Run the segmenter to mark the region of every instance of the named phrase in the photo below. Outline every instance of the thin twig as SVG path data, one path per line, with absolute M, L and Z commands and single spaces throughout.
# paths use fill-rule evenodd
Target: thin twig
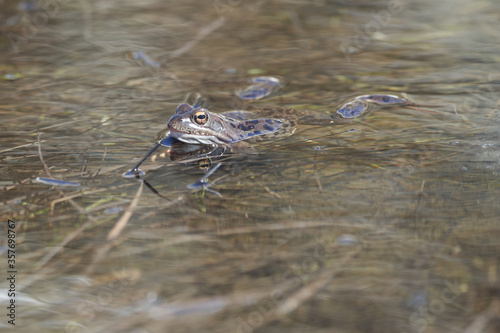
M 317 162 L 317 151 L 315 151 L 313 163 L 314 167 L 314 177 L 317 183 L 318 187 L 320 193 L 323 192 L 323 188 L 321 183 L 318 171 Z
M 103 164 L 107 153 L 107 147 L 105 147 L 105 148 L 99 168 L 95 174 L 94 177 L 98 176 L 100 172 L 102 169 Z
M 137 191 L 135 196 L 127 209 L 120 219 L 118 220 L 110 232 L 108 233 L 107 238 L 108 241 L 111 241 L 117 238 L 121 233 L 127 224 L 133 213 L 139 201 L 143 188 L 143 182 L 140 182 L 140 185 Z
M 35 144 L 36 143 L 30 143 L 26 144 L 10 148 L 6 149 L 0 151 L 0 153 L 2 153 L 14 150 L 20 148 L 28 146 Z M 40 141 L 38 138 L 38 145 L 41 142 L 45 142 L 45 140 Z
M 58 203 L 68 201 L 66 200 L 71 199 L 82 196 L 83 194 L 82 192 L 78 192 L 68 196 L 64 196 L 61 198 L 56 199 L 51 201 L 50 206 L 49 204 L 50 210 L 49 208 L 50 215 L 53 215 L 55 207 L 56 204 Z
M 226 20 L 222 17 L 207 26 L 201 29 L 197 35 L 194 39 L 186 43 L 181 47 L 174 51 L 169 55 L 168 59 L 171 60 L 180 56 L 187 52 L 212 32 L 221 26 L 222 26 L 225 21 Z
M 43 154 L 42 153 L 40 137 L 41 135 L 39 131 L 38 132 L 38 142 L 37 140 L 38 146 L 38 151 L 40 160 L 44 168 L 46 173 L 49 177 L 49 178 L 53 178 L 48 167 L 43 158 Z
M 72 240 L 95 221 L 91 216 L 87 216 L 88 220 L 64 238 L 60 243 L 55 246 L 40 260 L 38 262 L 35 269 L 37 271 L 42 267 L 60 251 L 64 248 L 64 246 Z
M 261 232 L 268 231 L 290 230 L 295 229 L 313 228 L 330 227 L 348 227 L 366 229 L 373 229 L 373 226 L 369 224 L 338 223 L 327 220 L 323 221 L 300 221 L 281 223 L 259 224 L 254 226 L 244 227 L 240 227 L 226 228 L 219 231 L 216 233 L 220 236 L 223 236 L 240 234 Z
M 85 275 L 90 275 L 93 273 L 95 266 L 109 251 L 113 245 L 113 241 L 119 236 L 126 226 L 132 215 L 139 201 L 140 197 L 142 193 L 144 183 L 140 181 L 140 185 L 134 197 L 129 206 L 119 220 L 115 224 L 114 226 L 108 234 L 106 238 L 107 241 L 101 246 L 97 248 L 91 262 L 85 270 Z

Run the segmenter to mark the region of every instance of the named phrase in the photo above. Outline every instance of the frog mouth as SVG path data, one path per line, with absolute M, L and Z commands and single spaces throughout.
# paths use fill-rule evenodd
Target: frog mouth
M 183 132 L 174 129 L 170 129 L 170 136 L 182 142 L 190 144 L 219 145 L 223 145 L 228 144 L 215 136 L 210 135 L 208 136 L 204 135 L 200 135 Z

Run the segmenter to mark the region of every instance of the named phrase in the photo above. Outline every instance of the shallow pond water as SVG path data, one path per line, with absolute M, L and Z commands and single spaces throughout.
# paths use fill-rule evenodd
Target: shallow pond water
M 1 248 L 1 277 L 15 275 L 15 281 L 1 282 L 2 329 L 23 332 L 398 332 L 498 332 L 499 314 L 498 288 L 500 164 L 498 90 L 500 4 L 494 1 L 328 1 L 226 1 L 46 1 L 0 2 L 0 114 Z M 270 104 L 319 112 L 350 96 L 375 93 L 404 95 L 417 103 L 454 104 L 458 113 L 435 113 L 401 107 L 378 109 L 348 125 L 328 126 L 299 125 L 294 135 L 281 140 L 256 143 L 252 149 L 225 158 L 209 179 L 211 191 L 187 188 L 205 175 L 202 169 L 171 161 L 163 150 L 143 164 L 146 182 L 121 177 L 154 145 L 157 133 L 164 129 L 176 106 L 198 93 L 209 97 L 211 111 L 226 111 L 236 91 L 260 74 L 282 77 L 287 85 L 275 96 L 255 103 L 255 107 Z M 63 187 L 34 181 L 38 177 L 77 182 L 81 186 Z M 16 305 L 14 323 L 7 308 L 13 299 Z M 15 263 L 8 261 L 9 250 L 15 250 Z M 8 238 L 15 233 L 15 248 Z

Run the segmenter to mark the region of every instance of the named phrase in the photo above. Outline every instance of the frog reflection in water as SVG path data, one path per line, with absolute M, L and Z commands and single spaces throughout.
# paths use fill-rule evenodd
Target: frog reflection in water
M 292 135 L 296 128 L 297 124 L 316 125 L 334 125 L 351 123 L 355 119 L 367 113 L 375 106 L 403 106 L 412 108 L 431 107 L 441 107 L 445 105 L 428 105 L 416 104 L 406 99 L 393 95 L 378 94 L 358 96 L 338 106 L 334 112 L 322 112 L 279 107 L 254 107 L 245 103 L 261 99 L 278 91 L 282 84 L 279 79 L 272 77 L 257 77 L 252 79 L 252 85 L 238 93 L 238 101 L 244 102 L 246 111 L 241 110 L 219 113 L 210 112 L 206 108 L 182 104 L 177 107 L 175 115 L 168 121 L 167 128 L 160 133 L 157 147 L 162 146 L 171 146 L 171 159 L 183 160 L 183 156 L 196 160 L 200 160 L 215 155 L 223 155 L 233 147 L 245 141 L 254 141 L 279 139 Z M 127 177 L 139 173 L 138 166 L 153 152 L 151 151 L 139 164 L 125 175 Z

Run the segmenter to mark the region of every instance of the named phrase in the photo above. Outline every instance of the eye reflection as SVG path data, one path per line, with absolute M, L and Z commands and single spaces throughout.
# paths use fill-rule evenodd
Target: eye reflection
M 210 159 L 203 159 L 198 161 L 197 162 L 197 167 L 200 169 L 207 169 L 211 167 L 212 165 L 212 163 Z

